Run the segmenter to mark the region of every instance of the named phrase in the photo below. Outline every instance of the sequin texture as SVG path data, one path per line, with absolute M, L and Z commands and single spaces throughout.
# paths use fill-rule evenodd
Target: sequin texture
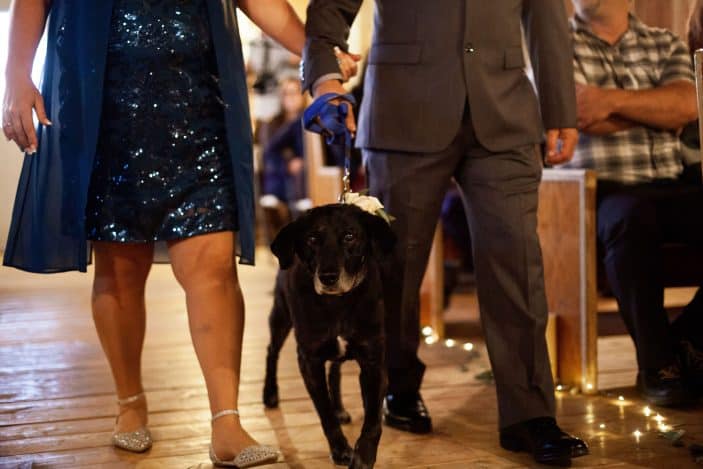
M 113 433 L 112 440 L 113 445 L 124 450 L 135 452 L 142 452 L 151 448 L 153 442 L 151 434 L 148 428 L 144 427 L 132 432 Z
M 223 103 L 220 95 L 216 61 L 211 37 L 205 0 L 114 0 L 105 76 L 101 127 L 86 210 L 88 239 L 105 241 L 138 242 L 180 239 L 204 233 L 237 229 L 236 204 L 231 162 L 226 141 Z

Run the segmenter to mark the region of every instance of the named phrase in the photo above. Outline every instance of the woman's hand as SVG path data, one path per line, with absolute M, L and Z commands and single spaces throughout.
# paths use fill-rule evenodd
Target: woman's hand
M 338 47 L 334 47 L 334 51 L 344 82 L 345 82 L 357 75 L 358 69 L 357 63 L 361 60 L 361 56 L 359 54 L 347 53 L 343 51 Z
M 52 125 L 46 115 L 43 98 L 29 76 L 7 77 L 6 90 L 3 103 L 2 126 L 3 132 L 8 140 L 14 141 L 22 151 L 32 154 L 36 152 L 38 143 L 32 115 L 33 109 L 40 123 L 44 125 Z

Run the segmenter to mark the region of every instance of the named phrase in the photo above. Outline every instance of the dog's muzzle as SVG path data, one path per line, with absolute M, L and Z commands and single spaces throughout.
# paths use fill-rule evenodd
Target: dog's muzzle
M 362 282 L 365 277 L 365 269 L 355 275 L 348 274 L 344 268 L 339 272 L 316 272 L 314 276 L 314 286 L 315 290 L 318 295 L 333 295 L 337 296 L 345 294 L 358 286 Z

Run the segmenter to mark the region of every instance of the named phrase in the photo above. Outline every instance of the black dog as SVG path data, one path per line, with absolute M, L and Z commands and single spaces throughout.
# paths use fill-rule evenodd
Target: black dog
M 299 365 L 305 384 L 317 411 L 335 463 L 355 468 L 371 468 L 374 464 L 381 432 L 382 401 L 387 385 L 385 362 L 384 308 L 382 299 L 381 268 L 382 259 L 393 250 L 395 237 L 385 219 L 366 212 L 353 205 L 333 204 L 314 208 L 283 228 L 272 242 L 271 249 L 278 259 L 281 269 L 277 277 L 274 303 L 270 316 L 271 342 L 268 348 L 267 365 L 263 399 L 266 407 L 277 407 L 278 395 L 276 372 L 279 352 L 291 328 L 295 329 Z M 352 452 L 339 424 L 351 421 L 343 407 L 340 395 L 340 363 L 347 359 L 356 359 L 361 369 L 360 380 L 365 415 L 361 433 Z M 326 361 L 332 361 L 328 379 L 324 376 Z

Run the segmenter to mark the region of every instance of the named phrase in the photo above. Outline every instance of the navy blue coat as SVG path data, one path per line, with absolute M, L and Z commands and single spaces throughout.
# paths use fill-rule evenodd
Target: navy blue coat
M 90 259 L 90 248 L 85 229 L 85 208 L 99 131 L 104 76 L 113 0 L 54 0 L 49 16 L 46 60 L 41 88 L 49 118 L 54 126 L 38 129 L 39 146 L 36 155 L 25 157 L 17 192 L 8 240 L 3 261 L 5 265 L 33 272 L 85 271 Z M 207 0 L 211 28 L 220 78 L 221 95 L 225 103 L 225 119 L 237 200 L 239 254 L 241 263 L 254 264 L 254 214 L 252 137 L 243 59 L 236 16 L 236 0 Z

